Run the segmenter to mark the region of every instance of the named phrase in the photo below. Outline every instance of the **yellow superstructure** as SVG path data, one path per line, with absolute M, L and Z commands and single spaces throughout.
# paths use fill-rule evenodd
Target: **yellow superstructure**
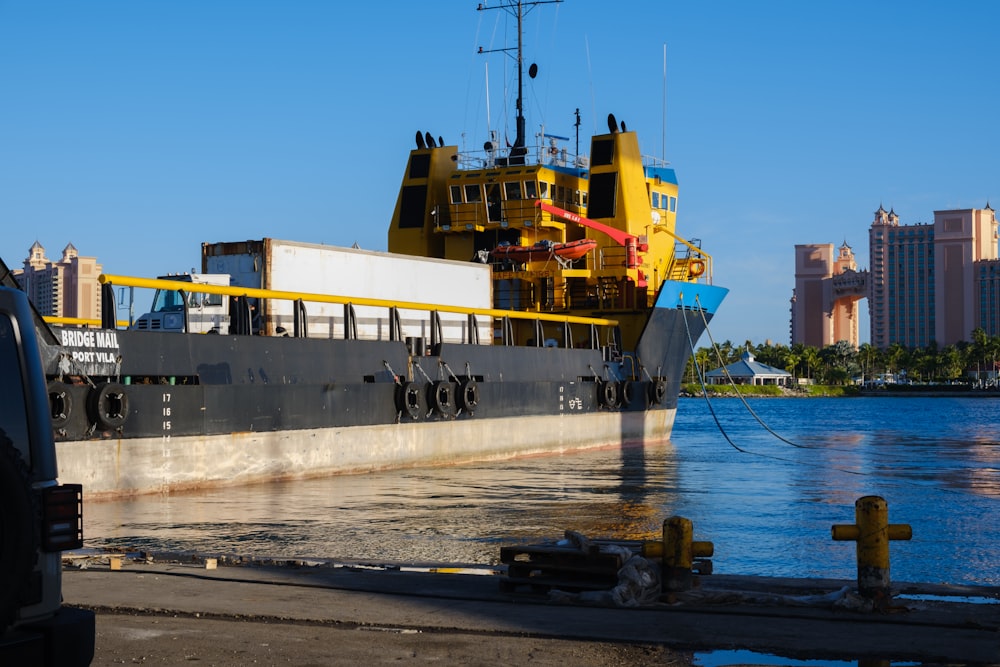
M 535 164 L 510 164 L 503 158 L 488 160 L 472 168 L 463 167 L 457 147 L 422 141 L 411 151 L 388 235 L 389 252 L 467 261 L 486 261 L 493 265 L 495 308 L 568 314 L 590 317 L 613 317 L 620 322 L 623 345 L 634 345 L 663 280 L 709 280 L 712 258 L 676 235 L 678 185 L 672 167 L 644 164 L 636 134 L 617 127 L 614 117 L 609 117 L 609 133 L 592 137 L 589 162 L 568 163 L 558 150 L 541 151 Z M 597 247 L 577 261 L 566 261 L 554 252 L 519 263 L 490 253 L 503 245 L 530 247 L 543 241 L 549 247 L 590 238 Z M 536 333 L 528 328 L 514 335 L 524 341 Z

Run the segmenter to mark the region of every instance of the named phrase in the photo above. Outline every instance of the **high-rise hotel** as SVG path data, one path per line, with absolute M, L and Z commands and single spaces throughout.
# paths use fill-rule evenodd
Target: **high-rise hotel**
M 45 248 L 36 241 L 29 250 L 29 256 L 24 260 L 23 269 L 11 271 L 41 315 L 48 316 L 96 319 L 101 316 L 101 286 L 97 280 L 103 269 L 94 257 L 82 257 L 71 242 L 65 247 L 59 260 L 53 261 L 46 257 Z
M 940 346 L 971 340 L 973 329 L 983 327 L 989 335 L 1000 335 L 1000 263 L 998 257 L 996 215 L 988 204 L 985 209 L 935 210 L 933 224 L 900 225 L 898 215 L 879 206 L 869 232 L 870 256 L 869 308 L 872 346 L 884 349 L 896 342 L 908 348 L 925 347 L 935 342 Z

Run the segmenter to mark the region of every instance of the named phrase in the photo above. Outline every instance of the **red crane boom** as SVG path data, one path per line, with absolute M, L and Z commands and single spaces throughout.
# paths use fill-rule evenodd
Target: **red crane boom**
M 626 248 L 626 268 L 637 268 L 640 264 L 637 253 L 648 251 L 648 244 L 638 244 L 638 238 L 621 230 L 538 200 L 535 206 L 551 214 L 606 234 L 619 244 Z

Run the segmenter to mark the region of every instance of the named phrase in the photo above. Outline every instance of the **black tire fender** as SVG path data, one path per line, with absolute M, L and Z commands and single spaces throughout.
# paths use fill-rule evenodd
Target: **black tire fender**
M 633 383 L 627 380 L 620 382 L 619 391 L 620 405 L 623 407 L 627 407 L 631 405 L 634 396 Z
M 103 430 L 116 430 L 124 425 L 128 417 L 128 396 L 124 385 L 112 382 L 106 382 L 96 386 L 88 395 L 88 415 L 93 423 Z
M 598 400 L 603 407 L 611 408 L 616 406 L 618 399 L 618 389 L 616 383 L 608 381 L 598 381 Z
M 53 428 L 58 429 L 64 428 L 68 423 L 73 410 L 73 399 L 69 389 L 69 385 L 61 381 L 55 380 L 48 383 L 47 389 L 51 419 Z
M 478 406 L 480 398 L 478 386 L 475 380 L 471 379 L 466 379 L 459 384 L 458 399 L 460 407 L 465 411 L 470 412 Z
M 0 636 L 14 619 L 24 591 L 31 579 L 31 572 L 37 560 L 39 540 L 40 510 L 36 495 L 32 491 L 28 469 L 20 454 L 6 435 L 0 437 Z
M 428 396 L 430 405 L 440 414 L 444 416 L 451 416 L 455 414 L 455 385 L 449 381 L 435 381 L 428 386 Z
M 415 420 L 419 419 L 423 411 L 423 403 L 421 399 L 421 393 L 420 386 L 414 382 L 407 382 L 397 386 L 396 395 L 396 407 L 399 412 L 407 414 L 410 418 Z
M 656 379 L 649 384 L 649 401 L 651 405 L 655 405 L 662 404 L 666 396 L 666 381 L 662 379 Z

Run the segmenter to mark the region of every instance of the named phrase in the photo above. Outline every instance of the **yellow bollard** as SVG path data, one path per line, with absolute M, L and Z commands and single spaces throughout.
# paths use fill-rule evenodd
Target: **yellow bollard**
M 645 557 L 662 557 L 663 591 L 687 591 L 692 587 L 694 558 L 710 558 L 714 552 L 713 542 L 692 541 L 693 531 L 692 522 L 686 518 L 675 516 L 663 521 L 663 541 L 643 543 L 641 554 Z
M 865 496 L 855 502 L 856 525 L 832 525 L 832 536 L 835 541 L 855 541 L 858 573 L 858 593 L 867 598 L 890 597 L 890 573 L 889 540 L 908 540 L 912 538 L 912 528 L 907 524 L 888 524 L 888 513 L 886 500 L 877 496 Z

